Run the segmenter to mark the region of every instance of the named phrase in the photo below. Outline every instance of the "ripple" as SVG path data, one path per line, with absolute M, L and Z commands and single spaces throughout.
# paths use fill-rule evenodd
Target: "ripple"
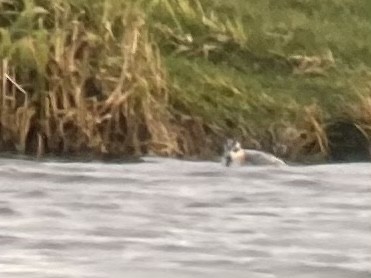
M 303 187 L 311 189 L 318 189 L 319 185 L 322 188 L 324 188 L 329 187 L 323 184 L 318 180 L 314 180 L 307 178 L 309 179 L 291 179 L 281 183 L 289 186 L 293 186 L 303 188 Z
M 19 213 L 11 208 L 7 207 L 0 207 L 0 216 L 9 216 L 7 217 L 14 216 L 18 216 L 19 214 Z
M 59 219 L 60 218 L 66 218 L 68 214 L 67 214 L 60 210 L 53 208 L 47 208 L 43 209 L 40 209 L 37 211 L 38 215 L 42 216 L 46 216 L 47 217 Z
M 13 245 L 19 242 L 20 240 L 20 238 L 13 236 L 5 235 L 1 235 L 0 233 L 0 245 L 2 246 L 9 245 Z
M 68 240 L 58 241 L 44 240 L 42 241 L 28 244 L 26 249 L 31 250 L 42 250 L 59 251 L 57 252 L 63 251 L 70 252 L 74 250 L 99 250 L 103 251 L 122 250 L 124 249 L 124 242 L 111 240 L 110 241 L 98 242 L 82 240 L 81 241 L 77 240 Z
M 201 202 L 192 202 L 188 204 L 187 203 L 186 208 L 222 208 L 224 205 L 225 204 L 217 203 Z
M 85 202 L 81 202 L 75 201 L 77 202 L 71 202 L 63 203 L 63 206 L 67 206 L 72 208 L 74 209 L 93 210 L 103 210 L 101 211 L 110 210 L 118 210 L 122 207 L 118 204 L 112 203 L 105 203 Z
M 87 234 L 90 235 L 107 237 L 118 238 L 128 238 L 126 239 L 137 238 L 148 239 L 161 238 L 165 234 L 151 230 L 146 231 L 144 230 L 139 230 L 134 228 L 130 230 L 123 228 L 102 227 L 98 227 L 93 230 L 88 232 Z
M 33 190 L 31 191 L 23 192 L 19 194 L 16 196 L 17 198 L 26 199 L 35 199 L 46 198 L 48 197 L 48 193 L 46 191 L 40 190 Z
M 254 216 L 271 217 L 280 217 L 280 214 L 276 213 L 269 212 L 247 211 L 241 211 L 243 212 L 238 212 L 237 215 Z
M 194 171 L 187 173 L 187 176 L 196 177 L 208 177 L 212 178 L 219 177 L 224 177 L 225 175 L 225 174 L 219 171 L 205 171 L 193 172 Z

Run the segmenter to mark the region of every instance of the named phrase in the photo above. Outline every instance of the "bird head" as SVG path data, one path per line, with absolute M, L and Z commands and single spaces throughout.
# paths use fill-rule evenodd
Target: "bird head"
M 241 147 L 241 145 L 238 141 L 231 139 L 227 139 L 226 143 L 224 145 L 224 155 L 223 155 L 225 162 L 225 164 L 227 167 L 231 165 L 231 164 L 243 150 Z

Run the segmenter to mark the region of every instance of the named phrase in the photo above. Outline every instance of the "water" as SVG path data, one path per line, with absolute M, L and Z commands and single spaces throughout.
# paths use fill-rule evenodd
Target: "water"
M 147 158 L 145 163 L 125 164 L 39 162 L 5 159 L 0 160 L 0 277 L 41 277 L 110 277 L 198 277 L 301 278 L 341 277 L 371 278 L 371 164 L 354 164 L 275 168 L 252 167 L 248 168 L 224 168 L 221 164 L 208 162 L 188 162 L 166 159 Z

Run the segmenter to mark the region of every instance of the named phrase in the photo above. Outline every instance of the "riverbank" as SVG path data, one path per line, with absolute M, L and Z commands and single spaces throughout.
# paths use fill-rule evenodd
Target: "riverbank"
M 219 153 L 225 137 L 238 137 L 246 147 L 264 149 L 291 161 L 324 161 L 328 159 L 366 160 L 371 134 L 371 42 L 368 34 L 371 30 L 370 8 L 367 0 L 352 3 L 345 1 L 288 1 L 283 4 L 273 1 L 232 1 L 226 4 L 215 0 L 200 1 L 185 0 L 135 1 L 135 5 L 125 1 L 106 0 L 99 3 L 89 0 L 71 1 L 27 1 L 26 5 L 5 3 L 1 4 L 5 12 L 0 16 L 0 56 L 4 58 L 1 97 L 1 149 L 36 155 L 47 153 L 62 155 L 77 153 L 127 155 L 153 154 L 167 156 L 209 158 Z M 15 81 L 24 91 L 17 89 L 10 80 Z

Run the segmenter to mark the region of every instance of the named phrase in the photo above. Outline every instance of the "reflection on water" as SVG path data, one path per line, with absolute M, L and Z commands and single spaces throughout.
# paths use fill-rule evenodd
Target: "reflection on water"
M 221 164 L 208 162 L 188 162 L 166 159 L 146 158 L 147 163 L 125 164 L 39 162 L 5 159 L 0 160 L 0 277 L 207 277 L 256 277 L 260 278 L 287 277 L 364 277 L 371 278 L 371 164 L 353 164 L 301 167 L 269 168 L 252 167 L 248 168 L 225 168 Z

